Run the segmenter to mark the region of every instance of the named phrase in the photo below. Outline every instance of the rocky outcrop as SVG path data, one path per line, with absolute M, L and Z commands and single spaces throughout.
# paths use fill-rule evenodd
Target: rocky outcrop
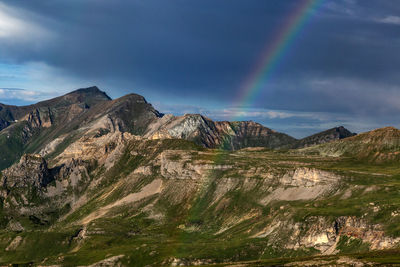
M 150 124 L 164 115 L 160 113 L 150 104 L 146 101 L 144 97 L 136 94 L 130 94 L 119 98 L 103 104 L 105 105 L 98 106 L 89 112 L 88 117 L 85 121 L 90 122 L 101 116 L 107 116 L 118 123 L 118 128 L 123 132 L 128 132 L 134 135 L 142 136 Z
M 46 203 L 42 201 L 46 198 L 45 194 L 51 183 L 55 181 L 55 170 L 49 169 L 46 160 L 37 154 L 26 154 L 21 157 L 20 161 L 2 172 L 0 191 L 0 202 L 3 209 L 1 214 L 7 218 L 12 218 L 23 214 L 33 216 L 39 221 L 40 221 L 42 207 L 52 205 L 53 210 L 58 207 L 53 203 Z M 16 227 L 19 223 L 15 222 L 9 225 L 11 230 L 12 229 L 24 228 L 22 226 Z
M 364 220 L 354 216 L 343 216 L 336 219 L 333 226 L 334 230 L 337 235 L 346 236 L 360 239 L 370 244 L 370 249 L 375 250 L 380 250 L 384 249 L 393 248 L 400 244 L 400 237 L 394 238 L 386 235 L 381 225 L 377 224 L 372 224 Z
M 6 247 L 5 251 L 11 251 L 16 250 L 19 245 L 20 245 L 23 240 L 24 239 L 20 236 L 16 236 L 8 246 Z
M 38 188 L 46 187 L 54 178 L 48 168 L 47 163 L 44 158 L 39 155 L 35 154 L 36 155 L 24 154 L 21 158 L 19 163 L 3 171 L 3 176 L 2 180 L 3 187 L 8 188 L 24 187 L 28 187 L 32 186 Z
M 231 122 L 225 121 L 214 121 L 204 116 L 197 114 L 187 114 L 187 115 L 176 117 L 171 115 L 167 115 L 149 125 L 143 137 L 154 139 L 165 138 L 178 138 L 193 141 L 202 146 L 212 148 L 217 148 L 235 150 L 248 147 L 287 148 L 297 140 L 285 134 L 277 132 L 265 127 L 260 124 L 250 121 Z
M 283 176 L 278 179 L 278 183 L 270 193 L 265 197 L 261 199 L 260 204 L 266 205 L 273 201 L 287 201 L 310 200 L 318 198 L 330 193 L 334 193 L 338 184 L 342 178 L 336 174 L 312 168 L 308 168 L 302 167 L 287 171 Z
M 297 168 L 294 170 L 286 173 L 281 179 L 281 183 L 285 186 L 297 186 L 310 187 L 314 186 L 318 184 L 323 184 L 327 185 L 332 184 L 339 182 L 341 177 L 330 172 L 324 171 L 318 169 L 312 168 L 306 168 Z
M 39 223 L 42 220 L 47 221 L 49 213 L 55 213 L 61 208 L 75 200 L 75 194 L 80 195 L 90 182 L 90 174 L 88 170 L 96 164 L 95 160 L 89 160 L 85 161 L 72 158 L 61 163 L 53 168 L 49 168 L 45 159 L 40 154 L 24 154 L 20 161 L 3 171 L 1 176 L 0 199 L 3 209 L 3 216 L 34 216 Z M 18 221 L 10 222 L 7 227 L 10 229 L 16 229 L 23 228 L 20 224 L 17 228 Z M 70 191 L 70 195 L 65 193 Z
M 319 249 L 322 254 L 335 254 L 339 252 L 341 248 L 339 242 L 342 237 L 361 240 L 363 242 L 372 250 L 395 248 L 400 242 L 400 238 L 393 238 L 386 235 L 385 234 L 380 225 L 369 224 L 363 219 L 352 216 L 344 216 L 336 218 L 333 223 L 328 220 L 324 217 L 310 217 L 303 223 L 297 223 L 292 225 L 292 233 L 290 237 L 290 240 L 286 247 L 292 249 L 297 249 L 305 247 L 313 247 Z
M 185 179 L 196 180 L 206 178 L 211 170 L 228 170 L 234 167 L 230 165 L 225 165 L 213 164 L 213 162 L 203 161 L 193 161 L 191 153 L 186 151 L 172 150 L 167 150 L 160 154 L 160 168 L 161 174 L 164 178 L 171 179 Z

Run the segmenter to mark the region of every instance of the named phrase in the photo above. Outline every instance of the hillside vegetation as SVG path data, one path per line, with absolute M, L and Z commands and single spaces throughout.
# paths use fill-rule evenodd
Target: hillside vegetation
M 214 122 L 200 115 L 173 116 L 159 113 L 142 96 L 130 95 L 116 100 L 104 99 L 99 89 L 90 89 L 89 93 L 100 97 L 99 104 L 85 99 L 77 106 L 65 108 L 76 115 L 56 115 L 49 124 L 44 111 L 30 111 L 25 119 L 12 122 L 0 132 L 0 147 L 7 153 L 2 155 L 4 167 L 0 175 L 0 263 L 48 266 L 176 266 L 210 265 L 216 266 L 337 265 L 356 266 L 400 263 L 400 167 L 398 157 L 400 131 L 394 128 L 385 128 L 349 137 L 338 136 L 336 128 L 310 138 L 314 142 L 305 148 L 291 149 L 298 140 L 251 122 Z M 85 90 L 76 93 L 86 94 Z

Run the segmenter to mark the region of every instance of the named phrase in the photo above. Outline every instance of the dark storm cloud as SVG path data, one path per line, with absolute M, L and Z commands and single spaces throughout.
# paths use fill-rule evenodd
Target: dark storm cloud
M 177 97 L 186 99 L 188 105 L 196 105 L 209 99 L 223 106 L 229 106 L 244 80 L 249 76 L 267 43 L 272 40 L 287 19 L 288 14 L 299 4 L 299 0 L 275 1 L 255 0 L 251 1 L 225 0 L 188 1 L 183 0 L 163 1 L 156 0 L 136 1 L 74 0 L 64 1 L 58 0 L 24 1 L 0 1 L 14 11 L 14 15 L 33 25 L 38 34 L 32 37 L 32 42 L 7 40 L 0 42 L 0 61 L 21 64 L 28 62 L 40 62 L 57 69 L 74 79 L 87 80 L 110 85 L 109 92 L 114 97 L 133 91 L 144 93 L 149 90 L 154 101 Z M 377 121 L 400 110 L 400 52 L 400 5 L 397 0 L 322 0 L 322 5 L 294 40 L 268 84 L 264 86 L 252 108 L 259 108 L 303 112 L 329 112 L 354 116 L 375 117 Z M 400 122 L 393 118 L 394 123 Z
M 273 21 L 279 19 L 279 9 L 272 4 L 270 9 L 263 1 L 258 1 L 258 5 L 248 8 L 244 5 L 233 1 L 218 4 L 214 1 L 200 3 L 196 1 L 175 1 L 167 3 L 163 1 L 146 1 L 145 5 L 138 1 L 127 4 L 116 1 L 111 4 L 103 1 L 79 3 L 73 1 L 60 7 L 50 2 L 29 6 L 30 10 L 57 21 L 55 32 L 60 34 L 59 41 L 51 44 L 43 51 L 37 51 L 28 56 L 21 50 L 14 51 L 15 57 L 33 60 L 44 60 L 50 64 L 64 68 L 83 77 L 94 76 L 130 80 L 137 86 L 166 89 L 175 94 L 186 94 L 186 90 L 190 90 L 189 94 L 203 94 L 208 90 L 216 92 L 222 97 L 227 89 L 233 89 L 242 79 L 243 73 L 247 72 L 255 61 L 266 39 L 266 32 L 272 31 L 278 23 Z M 268 16 L 270 21 L 266 22 L 264 16 Z

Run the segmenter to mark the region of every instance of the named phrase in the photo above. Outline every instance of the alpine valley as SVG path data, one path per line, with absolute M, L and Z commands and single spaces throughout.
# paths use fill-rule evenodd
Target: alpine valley
M 11 106 L 0 104 L 0 264 L 44 266 L 183 266 L 203 265 L 224 266 L 316 266 L 366 266 L 400 264 L 400 130 L 390 126 L 357 135 L 340 126 L 299 140 L 251 121 L 214 121 L 197 113 L 178 116 L 160 113 L 140 95 L 132 94 L 113 100 L 95 86 L 77 90 L 63 96 L 28 106 Z

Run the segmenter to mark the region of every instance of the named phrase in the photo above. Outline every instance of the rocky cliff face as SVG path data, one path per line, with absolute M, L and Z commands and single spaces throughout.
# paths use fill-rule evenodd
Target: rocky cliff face
M 9 189 L 17 187 L 27 187 L 32 186 L 38 188 L 44 187 L 48 184 L 54 179 L 51 174 L 48 168 L 47 163 L 40 155 L 31 155 L 25 154 L 20 159 L 19 163 L 3 171 L 3 176 L 2 180 L 3 187 Z
M 190 114 L 176 117 L 170 114 L 154 121 L 148 126 L 144 136 L 148 138 L 156 139 L 165 138 L 179 138 L 193 141 L 208 148 L 218 148 L 222 149 L 235 150 L 247 147 L 264 147 L 272 149 L 283 148 L 283 149 L 308 147 L 330 142 L 350 137 L 356 135 L 343 127 L 336 127 L 299 140 L 285 134 L 277 132 L 252 121 L 229 122 L 225 121 L 213 121 L 208 118 L 198 114 Z
M 222 149 L 235 150 L 247 147 L 252 147 L 283 148 L 287 148 L 296 140 L 288 135 L 276 132 L 257 123 L 250 121 L 233 122 L 221 121 L 215 121 L 198 114 L 188 114 L 188 115 L 177 117 L 168 115 L 161 119 L 154 122 L 148 128 L 144 136 L 150 138 L 156 139 L 161 138 L 179 138 L 192 141 L 209 148 L 218 148 Z
M 38 153 L 42 147 L 63 134 L 72 134 L 74 127 L 79 128 L 80 119 L 93 107 L 110 99 L 105 93 L 100 91 L 96 86 L 84 89 L 80 89 L 66 95 L 32 105 L 19 107 L 13 106 L 2 105 L 0 111 L 0 121 L 2 121 L 3 128 L 0 132 L 0 148 L 8 157 L 0 157 L 0 170 L 8 167 L 13 163 L 18 160 L 21 155 L 26 152 L 31 153 Z

